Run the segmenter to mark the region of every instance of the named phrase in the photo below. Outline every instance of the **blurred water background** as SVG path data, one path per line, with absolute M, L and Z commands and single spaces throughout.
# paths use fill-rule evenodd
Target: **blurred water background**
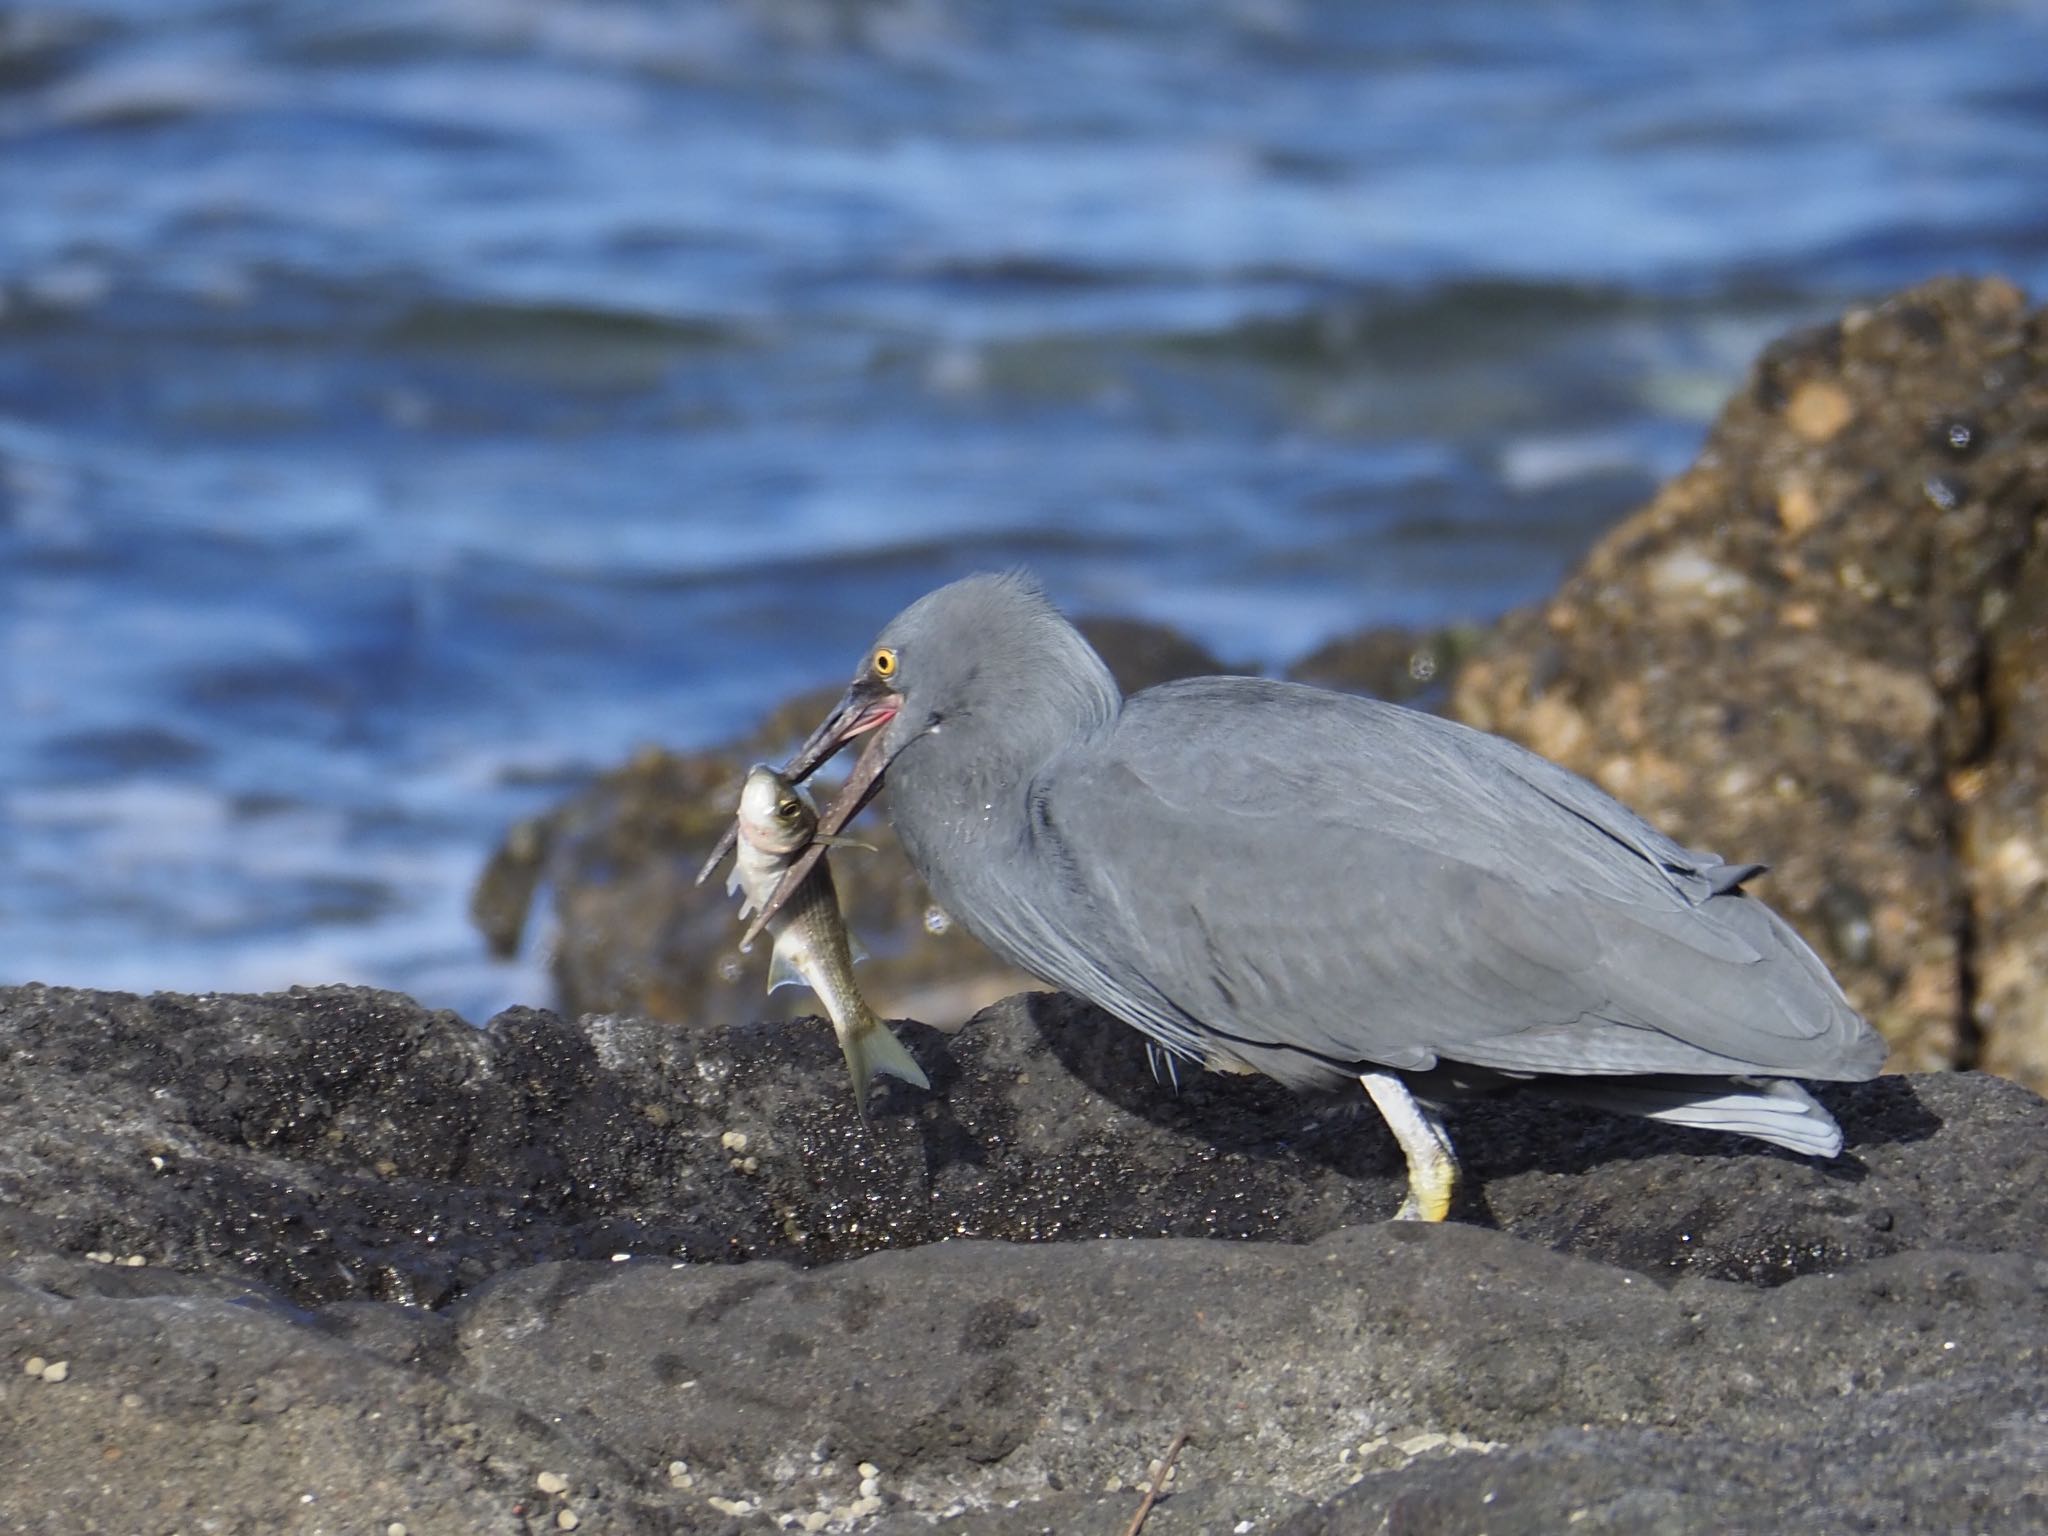
M 473 1016 L 547 995 L 538 960 L 493 966 L 462 916 L 467 886 L 502 828 L 648 741 L 682 747 L 729 735 L 798 687 L 837 679 L 900 602 L 962 570 L 1027 561 L 1068 607 L 1166 619 L 1233 660 L 1269 669 L 1362 624 L 1487 618 L 1547 590 L 1588 539 L 1690 458 L 1719 399 L 1773 332 L 1942 270 L 1999 271 L 2048 290 L 2048 16 L 2030 4 L 1254 0 L 1225 4 L 573 0 L 86 0 L 0 8 L 0 980 L 207 991 L 350 979 L 398 987 Z

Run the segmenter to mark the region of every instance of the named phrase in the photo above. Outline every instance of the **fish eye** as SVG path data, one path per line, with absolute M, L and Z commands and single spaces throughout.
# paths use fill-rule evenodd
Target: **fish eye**
M 777 815 L 784 820 L 796 818 L 800 809 L 799 802 L 794 799 L 789 799 L 777 806 Z
M 896 673 L 898 664 L 896 653 L 892 648 L 883 647 L 876 650 L 871 659 L 870 668 L 877 677 L 885 679 L 892 677 Z

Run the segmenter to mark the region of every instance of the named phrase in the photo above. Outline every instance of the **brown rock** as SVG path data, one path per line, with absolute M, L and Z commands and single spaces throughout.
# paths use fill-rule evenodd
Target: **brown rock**
M 1824 512 L 1811 486 L 1803 478 L 1791 477 L 1780 486 L 1778 501 L 1779 520 L 1787 535 L 1794 538 L 1801 536 L 1821 519 Z
M 1450 712 L 1517 737 L 1608 787 L 1675 834 L 1731 857 L 1774 861 L 1757 891 L 1799 925 L 1894 1044 L 1896 1067 L 1984 1063 L 2048 1083 L 2048 912 L 2044 912 L 2048 718 L 2048 559 L 2039 531 L 2048 484 L 2048 341 L 2010 284 L 1942 280 L 1771 346 L 1716 426 L 1697 464 L 1598 544 L 1550 605 L 1505 620 L 1494 647 L 1461 669 Z
M 1974 1022 L 1983 1035 L 1983 1066 L 2037 1085 L 2048 1082 L 2048 538 L 2037 537 L 2006 602 L 1995 604 L 1985 674 L 1988 739 L 1982 762 L 1971 769 L 1960 814 L 1974 937 Z
M 1784 412 L 1786 421 L 1798 435 L 1813 443 L 1824 443 L 1835 437 L 1853 418 L 1855 411 L 1848 394 L 1837 384 L 1823 380 L 1809 380 L 1798 387 L 1788 401 Z

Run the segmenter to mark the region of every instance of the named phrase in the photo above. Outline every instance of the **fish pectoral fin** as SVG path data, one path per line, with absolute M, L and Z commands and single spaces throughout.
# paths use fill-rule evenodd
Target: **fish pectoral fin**
M 871 957 L 857 938 L 849 931 L 847 935 L 847 941 L 850 959 L 852 963 L 857 965 L 866 961 Z
M 808 981 L 792 960 L 779 948 L 771 957 L 767 988 L 770 993 L 782 987 L 791 985 L 808 986 Z

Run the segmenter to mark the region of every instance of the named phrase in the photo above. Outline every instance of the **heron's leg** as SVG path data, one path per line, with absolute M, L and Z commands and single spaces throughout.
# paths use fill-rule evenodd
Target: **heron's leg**
M 1359 1079 L 1393 1133 L 1406 1158 L 1409 1176 L 1409 1193 L 1394 1217 L 1399 1220 L 1443 1221 L 1448 1211 L 1460 1170 L 1446 1130 L 1437 1114 L 1417 1102 L 1399 1076 L 1390 1073 L 1366 1072 Z

